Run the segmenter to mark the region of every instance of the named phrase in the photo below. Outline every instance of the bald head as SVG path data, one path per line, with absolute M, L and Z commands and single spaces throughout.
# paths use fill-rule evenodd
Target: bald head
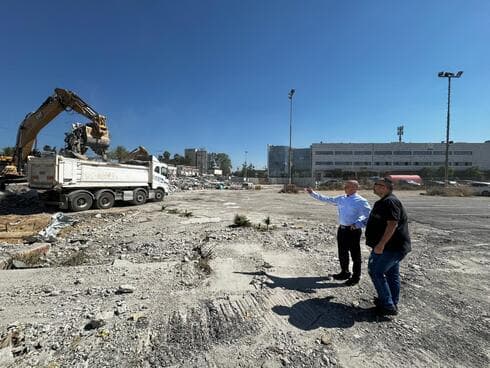
M 348 180 L 344 182 L 344 190 L 347 195 L 351 195 L 355 193 L 356 193 L 359 188 L 359 184 L 357 180 Z

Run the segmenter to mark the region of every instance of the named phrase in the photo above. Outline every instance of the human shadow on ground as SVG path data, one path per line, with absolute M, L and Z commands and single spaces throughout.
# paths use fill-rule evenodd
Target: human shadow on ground
M 324 298 L 316 298 L 300 301 L 290 307 L 281 305 L 277 305 L 272 308 L 273 313 L 283 316 L 289 315 L 289 323 L 297 328 L 307 331 L 321 327 L 328 328 L 348 328 L 353 326 L 355 322 L 383 322 L 392 321 L 387 317 L 377 316 L 375 307 L 364 308 L 359 306 L 346 305 L 338 302 L 333 302 L 334 296 L 328 296 Z M 255 272 L 235 272 L 233 273 L 255 276 L 265 276 L 271 281 L 263 283 L 266 287 L 273 288 L 281 288 L 308 293 L 316 293 L 316 289 L 322 289 L 344 287 L 345 283 L 323 282 L 331 279 L 329 276 L 317 277 L 281 277 L 275 276 L 263 271 Z
M 322 289 L 344 287 L 344 283 L 331 282 L 327 283 L 323 281 L 328 281 L 332 278 L 328 276 L 312 277 L 281 277 L 275 276 L 264 271 L 258 271 L 256 272 L 235 272 L 233 273 L 255 276 L 265 276 L 271 281 L 263 283 L 270 288 L 281 288 L 309 293 L 316 293 L 315 289 Z
M 277 314 L 283 316 L 289 316 L 288 322 L 296 328 L 306 331 L 314 330 L 318 328 L 348 328 L 353 326 L 357 322 L 383 322 L 390 321 L 390 318 L 377 316 L 374 307 L 370 308 L 364 308 L 351 306 L 331 301 L 334 296 L 329 296 L 325 298 L 315 298 L 301 301 L 291 306 L 291 307 L 279 305 L 272 307 L 272 311 Z

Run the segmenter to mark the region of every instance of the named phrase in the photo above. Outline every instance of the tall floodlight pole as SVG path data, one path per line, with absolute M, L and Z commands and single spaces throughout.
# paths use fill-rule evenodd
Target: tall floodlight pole
M 446 138 L 445 157 L 445 186 L 449 186 L 448 174 L 449 158 L 448 160 L 449 152 L 449 141 L 450 119 L 450 104 L 451 82 L 451 78 L 460 78 L 464 72 L 459 70 L 456 74 L 451 72 L 439 72 L 438 77 L 444 78 L 448 78 L 448 91 L 447 114 Z
M 244 178 L 245 183 L 247 180 L 247 157 L 248 151 L 245 151 L 245 163 Z
M 289 141 L 288 162 L 289 183 L 290 185 L 292 182 L 292 144 L 292 109 L 293 97 L 295 93 L 295 89 L 291 89 L 288 95 L 288 97 L 290 101 L 290 109 L 289 130 Z

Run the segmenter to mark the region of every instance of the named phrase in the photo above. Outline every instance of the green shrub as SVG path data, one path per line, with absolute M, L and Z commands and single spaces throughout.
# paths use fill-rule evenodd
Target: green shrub
M 244 215 L 242 215 L 236 214 L 234 218 L 234 223 L 235 227 L 249 227 L 252 225 L 249 219 Z

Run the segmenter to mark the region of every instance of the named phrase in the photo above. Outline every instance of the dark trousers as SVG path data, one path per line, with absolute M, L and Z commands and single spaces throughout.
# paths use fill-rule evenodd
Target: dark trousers
M 345 228 L 339 227 L 337 234 L 338 252 L 341 271 L 346 273 L 349 272 L 349 252 L 353 262 L 353 267 L 352 278 L 360 278 L 361 274 L 361 252 L 360 247 L 361 229 L 352 230 L 349 228 Z

